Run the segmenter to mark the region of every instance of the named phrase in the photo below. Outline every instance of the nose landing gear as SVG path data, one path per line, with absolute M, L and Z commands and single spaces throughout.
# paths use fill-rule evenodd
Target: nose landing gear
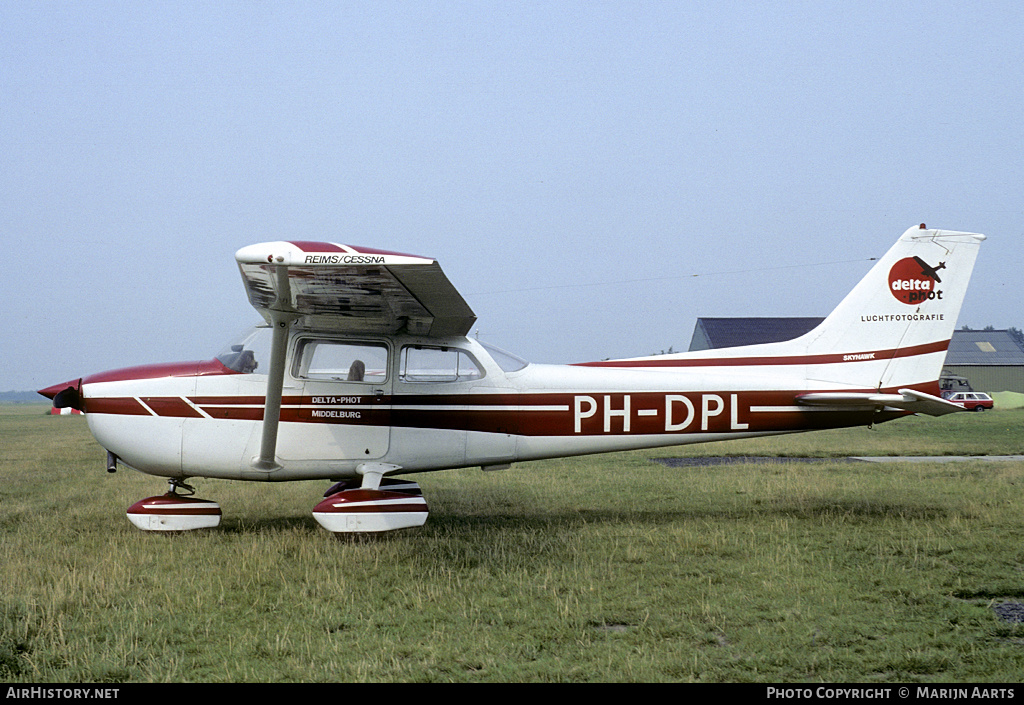
M 127 511 L 127 517 L 132 524 L 143 531 L 186 531 L 204 528 L 212 528 L 219 525 L 222 513 L 218 503 L 193 497 L 196 489 L 176 478 L 170 478 L 168 492 L 163 495 L 146 498 L 132 505 Z

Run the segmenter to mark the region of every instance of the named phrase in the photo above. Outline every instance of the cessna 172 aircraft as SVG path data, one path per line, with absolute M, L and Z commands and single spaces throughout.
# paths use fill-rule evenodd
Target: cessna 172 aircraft
M 939 397 L 939 376 L 983 234 L 928 229 L 923 225 L 908 229 L 828 317 L 809 333 L 787 342 L 566 365 L 531 364 L 466 336 L 477 318 L 432 258 L 322 242 L 271 242 L 242 248 L 235 255 L 250 301 L 266 323 L 209 361 L 150 365 L 95 374 L 40 390 L 58 406 L 84 410 L 91 431 L 108 453 L 108 470 L 119 464 L 170 480 L 168 493 L 139 501 L 127 510 L 130 521 L 143 530 L 176 531 L 218 526 L 222 511 L 216 502 L 196 498 L 185 480 L 198 477 L 261 481 L 328 480 L 335 483 L 312 513 L 331 532 L 375 532 L 423 525 L 428 509 L 417 484 L 395 476 L 458 467 L 500 468 L 522 461 L 879 423 L 912 413 L 943 415 L 964 409 Z

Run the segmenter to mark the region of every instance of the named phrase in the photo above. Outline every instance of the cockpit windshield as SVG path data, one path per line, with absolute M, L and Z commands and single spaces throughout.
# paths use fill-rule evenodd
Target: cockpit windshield
M 482 341 L 478 341 L 482 347 L 484 347 L 498 366 L 505 372 L 514 372 L 525 368 L 529 362 L 517 356 L 502 349 Z
M 264 324 L 251 327 L 247 329 L 222 351 L 215 358 L 228 368 L 241 373 L 257 373 L 266 374 L 269 367 L 270 351 L 272 332 L 269 326 Z

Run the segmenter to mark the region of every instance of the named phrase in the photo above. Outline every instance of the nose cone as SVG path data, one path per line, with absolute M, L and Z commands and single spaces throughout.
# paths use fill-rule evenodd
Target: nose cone
M 80 380 L 73 381 L 56 384 L 38 391 L 39 394 L 52 400 L 61 392 L 68 388 L 77 388 L 77 384 Z
M 38 391 L 39 394 L 52 400 L 55 408 L 65 408 L 69 407 L 80 411 L 84 411 L 80 392 L 82 379 L 78 378 L 70 381 L 54 385 Z

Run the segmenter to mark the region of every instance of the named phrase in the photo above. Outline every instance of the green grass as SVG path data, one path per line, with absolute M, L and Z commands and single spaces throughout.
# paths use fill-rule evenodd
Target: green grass
M 200 495 L 220 502 L 226 515 L 219 529 L 171 536 L 142 533 L 128 524 L 123 511 L 139 498 L 164 492 L 165 481 L 124 470 L 108 476 L 103 454 L 80 418 L 43 416 L 43 406 L 9 405 L 0 407 L 0 675 L 6 682 L 255 681 L 419 681 L 1016 682 L 1024 666 L 1024 626 L 1003 623 L 990 607 L 996 600 L 1024 601 L 1024 462 L 879 464 L 842 462 L 847 455 L 1024 453 L 1024 411 L 1002 411 L 929 419 L 910 418 L 877 427 L 724 444 L 522 464 L 499 474 L 465 469 L 417 476 L 432 510 L 426 527 L 375 537 L 334 538 L 318 527 L 309 513 L 325 483 L 262 484 L 196 480 Z M 744 455 L 820 455 L 838 460 L 671 469 L 650 460 L 656 456 L 728 453 Z

